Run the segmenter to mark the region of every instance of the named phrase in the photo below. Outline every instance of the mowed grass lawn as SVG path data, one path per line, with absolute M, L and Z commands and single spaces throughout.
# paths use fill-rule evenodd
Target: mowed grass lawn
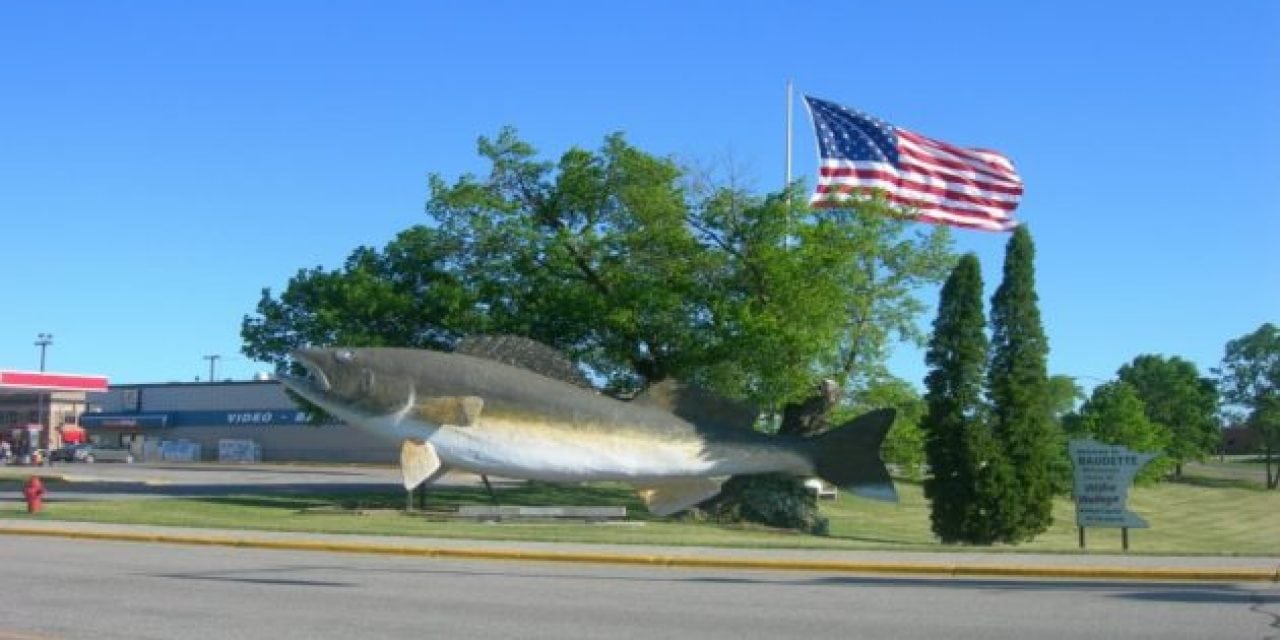
M 842 495 L 837 501 L 822 501 L 822 510 L 831 522 L 830 536 L 816 536 L 749 526 L 729 526 L 686 519 L 651 519 L 630 490 L 621 486 L 559 487 L 541 484 L 498 490 L 502 504 L 547 505 L 627 505 L 631 519 L 620 524 L 502 522 L 495 524 L 452 520 L 447 517 L 459 504 L 489 504 L 484 490 L 444 488 L 432 492 L 427 514 L 406 515 L 396 511 L 405 503 L 402 490 L 360 494 L 284 496 L 267 493 L 224 497 L 84 502 L 56 502 L 57 484 L 49 487 L 54 499 L 36 519 L 68 520 L 198 527 L 491 539 L 715 546 L 874 549 L 933 551 L 980 551 L 1079 552 L 1073 506 L 1067 498 L 1055 501 L 1053 528 L 1030 542 L 1016 546 L 964 547 L 942 545 L 935 540 L 929 528 L 929 509 L 918 483 L 898 481 L 899 504 L 880 503 Z M 1280 492 L 1262 490 L 1260 468 L 1256 476 L 1240 473 L 1236 462 L 1190 466 L 1187 480 L 1131 489 L 1130 508 L 1148 521 L 1151 528 L 1130 530 L 1131 553 L 1280 556 Z M 1120 530 L 1089 529 L 1088 552 L 1109 553 L 1121 551 Z M 29 519 L 21 502 L 0 502 L 0 518 Z M 17 490 L 17 481 L 0 479 L 0 489 Z

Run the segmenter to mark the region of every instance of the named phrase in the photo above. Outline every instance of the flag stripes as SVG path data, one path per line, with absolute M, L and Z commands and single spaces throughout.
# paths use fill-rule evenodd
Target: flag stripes
M 821 158 L 817 188 L 811 200 L 813 207 L 843 207 L 872 191 L 880 191 L 893 204 L 906 208 L 905 215 L 922 221 L 971 228 L 1004 231 L 1016 226 L 1013 216 L 1024 192 L 1021 179 L 1007 157 L 988 149 L 966 149 L 893 126 L 872 116 L 836 104 L 806 96 L 815 127 Z

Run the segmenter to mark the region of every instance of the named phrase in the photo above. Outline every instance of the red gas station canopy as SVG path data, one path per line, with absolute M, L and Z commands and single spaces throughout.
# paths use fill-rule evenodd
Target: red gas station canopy
M 108 380 L 106 376 L 4 370 L 0 370 L 0 391 L 69 391 L 102 392 L 108 389 Z

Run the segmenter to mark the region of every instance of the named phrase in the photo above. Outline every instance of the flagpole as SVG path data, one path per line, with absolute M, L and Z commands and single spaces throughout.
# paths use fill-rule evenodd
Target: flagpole
M 790 236 L 792 216 L 791 205 L 791 199 L 789 191 L 792 181 L 793 135 L 793 82 L 789 77 L 786 84 L 786 120 L 785 179 L 783 192 L 787 199 L 786 228 L 784 235 L 784 249 L 790 249 Z
M 793 92 L 794 90 L 792 80 L 788 79 L 786 85 L 786 160 L 784 189 L 789 187 L 792 181 L 793 134 Z

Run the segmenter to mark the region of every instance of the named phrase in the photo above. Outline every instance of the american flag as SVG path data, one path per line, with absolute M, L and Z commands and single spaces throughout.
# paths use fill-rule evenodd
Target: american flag
M 1021 179 L 1007 157 L 990 150 L 961 148 L 894 126 L 866 113 L 816 98 L 805 96 L 814 125 L 820 153 L 819 180 L 810 204 L 816 207 L 841 207 L 870 190 L 881 190 L 890 202 L 903 208 L 906 215 L 925 222 L 996 231 L 1010 230 L 1018 224 L 1011 217 L 1019 203 L 1023 189 Z

